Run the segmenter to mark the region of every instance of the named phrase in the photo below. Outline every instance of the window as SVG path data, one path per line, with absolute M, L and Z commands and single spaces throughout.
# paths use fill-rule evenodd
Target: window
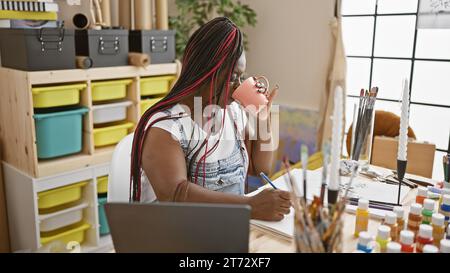
M 416 29 L 416 24 L 420 0 L 342 0 L 343 28 L 344 43 L 348 60 L 347 92 L 348 92 L 346 117 L 347 121 L 346 131 L 353 120 L 353 106 L 357 101 L 357 97 L 361 88 L 369 89 L 374 86 L 380 87 L 379 98 L 376 104 L 376 109 L 390 111 L 400 115 L 400 103 L 403 78 L 408 78 L 411 85 L 411 111 L 410 124 L 417 136 L 418 140 L 431 142 L 437 145 L 436 157 L 434 167 L 433 178 L 439 180 L 443 179 L 442 157 L 447 151 L 450 127 L 450 29 Z

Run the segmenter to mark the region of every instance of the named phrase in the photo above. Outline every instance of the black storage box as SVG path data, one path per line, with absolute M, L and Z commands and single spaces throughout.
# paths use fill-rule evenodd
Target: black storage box
M 0 29 L 0 42 L 2 66 L 15 69 L 29 71 L 71 69 L 75 69 L 75 48 L 74 31 L 61 28 L 43 28 L 41 29 Z
M 76 56 L 87 56 L 91 58 L 93 63 L 92 67 L 128 66 L 128 55 L 129 51 L 128 30 L 116 29 L 104 29 L 100 30 L 76 30 L 75 34 L 76 46 Z
M 133 52 L 145 53 L 150 55 L 150 60 L 151 64 L 172 63 L 175 61 L 175 30 L 136 30 L 134 31 L 130 31 L 130 51 Z

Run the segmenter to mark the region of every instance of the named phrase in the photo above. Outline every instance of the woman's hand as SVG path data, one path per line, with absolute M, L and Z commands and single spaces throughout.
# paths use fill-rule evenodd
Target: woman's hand
M 250 197 L 249 204 L 252 208 L 252 219 L 262 220 L 269 221 L 280 221 L 284 219 L 284 216 L 290 213 L 291 204 L 290 193 L 285 191 L 271 189 L 267 189 L 254 196 Z
M 262 121 L 266 121 L 269 119 L 273 102 L 273 101 L 277 95 L 279 90 L 279 88 L 277 85 L 271 92 L 267 94 L 268 104 L 268 105 L 263 107 L 263 109 L 259 112 L 258 117 L 259 120 Z

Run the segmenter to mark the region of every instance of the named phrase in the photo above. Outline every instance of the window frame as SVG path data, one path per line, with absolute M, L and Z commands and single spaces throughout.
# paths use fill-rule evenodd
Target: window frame
M 373 14 L 344 14 L 340 16 L 343 18 L 360 17 L 358 18 L 367 17 L 373 17 L 374 21 L 373 28 L 372 47 L 370 56 L 352 55 L 346 55 L 347 58 L 358 59 L 366 59 L 370 60 L 369 81 L 369 91 L 372 87 L 372 84 L 374 72 L 373 71 L 375 60 L 403 60 L 411 62 L 409 82 L 409 86 L 410 98 L 414 98 L 412 96 L 414 80 L 414 69 L 416 61 L 439 62 L 445 62 L 450 63 L 450 59 L 430 58 L 416 58 L 416 54 L 418 31 L 418 20 L 420 5 L 420 0 L 417 1 L 417 5 L 416 12 L 400 13 L 378 13 L 378 0 L 375 0 L 375 9 Z M 413 41 L 413 51 L 411 57 L 387 57 L 375 56 L 375 52 L 376 34 L 378 17 L 384 17 L 386 16 L 415 16 L 415 27 Z M 450 105 L 418 102 L 411 99 L 410 105 L 418 105 L 443 108 L 450 108 Z M 398 102 L 398 100 L 379 98 L 376 100 L 391 102 Z M 436 151 L 447 153 L 448 151 L 440 148 L 446 148 L 444 147 L 436 147 Z M 347 95 L 347 98 L 360 98 L 356 95 Z

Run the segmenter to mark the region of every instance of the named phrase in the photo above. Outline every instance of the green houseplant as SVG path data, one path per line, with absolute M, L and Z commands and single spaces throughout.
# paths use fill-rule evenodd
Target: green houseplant
M 170 28 L 176 30 L 176 48 L 177 58 L 181 58 L 190 35 L 200 26 L 212 19 L 218 16 L 224 16 L 230 18 L 238 27 L 255 26 L 257 22 L 257 16 L 254 10 L 247 5 L 235 0 L 175 0 L 178 12 L 178 15 L 169 17 Z M 247 48 L 247 41 L 245 33 L 244 36 L 244 43 Z

